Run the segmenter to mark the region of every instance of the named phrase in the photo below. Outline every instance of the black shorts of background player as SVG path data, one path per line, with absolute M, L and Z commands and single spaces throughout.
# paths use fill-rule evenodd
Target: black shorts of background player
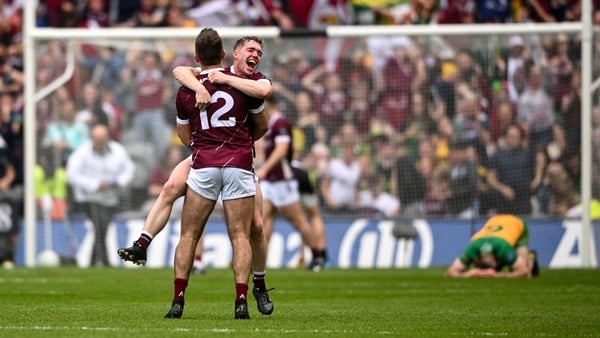
M 324 221 L 321 215 L 318 196 L 313 184 L 310 179 L 308 172 L 303 168 L 301 162 L 293 160 L 292 163 L 292 169 L 298 182 L 298 189 L 300 194 L 301 204 L 309 222 L 311 225 L 313 230 L 319 239 L 319 244 L 326 248 L 326 237 Z M 297 266 L 302 269 L 305 265 L 304 247 L 307 247 L 306 243 L 303 243 L 303 247 L 299 252 L 299 258 Z

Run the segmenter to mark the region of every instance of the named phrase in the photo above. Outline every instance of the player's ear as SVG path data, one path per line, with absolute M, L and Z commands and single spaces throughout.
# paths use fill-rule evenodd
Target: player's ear
M 226 56 L 226 52 L 224 49 L 221 53 L 221 59 L 224 59 Z
M 200 60 L 197 54 L 196 56 L 195 54 L 194 58 L 197 63 L 200 63 Z

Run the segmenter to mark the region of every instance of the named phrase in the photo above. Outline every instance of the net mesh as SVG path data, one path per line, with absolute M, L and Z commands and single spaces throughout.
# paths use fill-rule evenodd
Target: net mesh
M 578 36 L 565 34 L 509 36 L 396 37 L 266 39 L 260 70 L 272 80 L 281 111 L 294 123 L 294 155 L 308 171 L 326 216 L 357 214 L 411 217 L 482 217 L 493 212 L 508 212 L 530 216 L 566 216 L 578 204 L 581 112 L 580 91 L 580 42 Z M 189 153 L 175 135 L 175 95 L 179 86 L 170 72 L 177 65 L 194 65 L 193 39 L 103 41 L 91 37 L 84 41 L 40 41 L 36 50 L 37 89 L 45 86 L 65 70 L 69 52 L 75 53 L 76 66 L 72 78 L 62 87 L 37 102 L 38 168 L 36 187 L 38 197 L 49 195 L 54 199 L 47 211 L 56 219 L 66 218 L 78 211 L 64 169 L 71 152 L 89 139 L 88 128 L 98 122 L 109 126 L 111 138 L 124 145 L 135 164 L 134 180 L 120 195 L 119 211 L 145 214 L 173 166 Z M 594 109 L 594 178 L 598 176 L 598 151 L 600 143 L 600 111 Z M 228 54 L 224 63 L 229 66 L 233 39 L 224 39 Z M 332 162 L 342 158 L 353 166 L 333 167 Z M 593 195 L 597 196 L 599 179 L 595 179 Z M 596 57 L 594 77 L 598 76 L 599 62 Z M 257 165 L 262 161 L 259 150 Z

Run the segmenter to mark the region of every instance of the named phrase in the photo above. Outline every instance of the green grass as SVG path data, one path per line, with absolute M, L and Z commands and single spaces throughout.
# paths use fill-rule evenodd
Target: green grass
M 11 270 L 0 270 L 0 337 L 270 337 L 467 337 L 471 336 L 548 337 L 600 337 L 600 270 L 543 270 L 540 277 L 530 280 L 454 280 L 442 278 L 443 269 L 355 270 L 326 270 L 320 273 L 297 270 L 269 270 L 267 285 L 276 289 L 270 292 L 276 307 L 273 316 L 260 316 L 250 295 L 250 321 L 233 320 L 234 279 L 230 270 L 208 270 L 206 274 L 193 276 L 188 287 L 184 317 L 178 320 L 164 319 L 172 297 L 172 273 L 171 269 L 75 268 L 40 269 L 18 268 Z

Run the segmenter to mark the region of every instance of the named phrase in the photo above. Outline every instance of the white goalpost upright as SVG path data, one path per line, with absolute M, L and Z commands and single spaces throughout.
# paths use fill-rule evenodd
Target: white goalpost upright
M 595 87 L 592 83 L 592 47 L 593 29 L 590 15 L 584 15 L 581 22 L 575 22 L 555 24 L 509 24 L 461 25 L 391 26 L 329 26 L 320 34 L 327 38 L 383 36 L 461 36 L 529 34 L 555 34 L 562 33 L 581 34 L 582 50 L 582 81 L 581 170 L 581 192 L 583 204 L 582 227 L 584 241 L 581 247 L 584 267 L 590 267 L 591 261 L 590 241 L 593 239 L 590 215 L 592 151 L 591 142 L 591 130 L 592 92 Z M 36 266 L 37 238 L 36 230 L 37 218 L 36 203 L 34 193 L 33 172 L 36 162 L 36 147 L 38 135 L 36 135 L 36 100 L 50 93 L 54 88 L 36 88 L 36 65 L 35 56 L 37 43 L 44 40 L 83 41 L 91 38 L 113 41 L 127 39 L 166 39 L 184 38 L 194 39 L 199 29 L 160 28 L 127 28 L 85 29 L 41 28 L 36 27 L 36 10 L 38 1 L 33 0 L 24 5 L 24 59 L 25 79 L 24 142 L 25 166 L 25 206 L 24 241 L 25 265 L 29 267 Z M 281 31 L 276 27 L 215 27 L 223 38 L 235 38 L 250 34 L 266 38 L 285 38 L 287 33 Z M 591 0 L 582 0 L 583 13 L 592 13 Z M 61 81 L 68 81 L 68 75 L 57 79 L 54 86 L 59 86 Z

